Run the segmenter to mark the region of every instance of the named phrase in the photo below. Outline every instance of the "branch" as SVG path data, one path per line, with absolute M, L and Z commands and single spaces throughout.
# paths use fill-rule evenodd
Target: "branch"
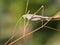
M 36 29 L 22 36 L 10 43 L 7 45 L 12 45 L 13 44 L 26 37 L 37 31 L 42 28 L 50 21 L 53 20 L 51 19 L 53 18 L 49 19 L 49 21 L 48 21 L 40 27 L 39 27 Z

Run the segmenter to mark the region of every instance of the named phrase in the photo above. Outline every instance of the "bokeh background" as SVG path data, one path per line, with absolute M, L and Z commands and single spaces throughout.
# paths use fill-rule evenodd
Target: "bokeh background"
M 19 18 L 23 15 L 24 15 L 27 0 L 0 0 L 0 45 L 3 45 L 5 41 L 6 42 L 13 34 L 13 29 Z M 27 37 L 26 38 L 21 40 L 15 44 L 13 45 L 60 45 L 60 32 L 59 31 L 51 30 L 53 29 L 44 28 L 40 30 Z M 31 14 L 33 14 L 36 10 L 40 9 L 38 8 L 42 6 L 40 5 L 44 5 L 45 8 L 43 9 L 45 9 L 44 16 L 53 16 L 58 12 L 60 11 L 60 0 L 29 0 L 28 11 L 29 9 Z M 22 27 L 23 29 L 23 21 L 25 20 L 21 19 L 21 22 L 20 20 L 15 30 L 16 33 L 21 27 L 22 30 L 21 30 L 19 35 L 15 36 L 13 40 L 10 41 L 12 41 L 17 38 L 21 35 L 23 35 L 20 33 L 24 31 L 23 30 Z M 55 28 L 58 28 L 59 30 L 60 26 L 60 21 L 53 21 L 49 22 L 48 26 Z M 32 31 L 31 30 L 31 29 L 35 29 L 41 25 L 40 21 L 39 23 L 31 22 L 29 23 L 33 25 L 29 25 L 31 26 L 27 28 L 29 28 L 29 31 L 26 32 Z

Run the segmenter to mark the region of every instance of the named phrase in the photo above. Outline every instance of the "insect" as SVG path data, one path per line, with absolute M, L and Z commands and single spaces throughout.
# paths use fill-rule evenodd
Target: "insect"
M 31 14 L 26 14 L 22 17 L 25 19 L 26 17 L 28 20 L 35 21 L 41 20 L 42 19 L 40 18 L 45 19 L 48 21 L 48 19 L 51 17 L 46 17 L 37 15 Z
M 28 20 L 37 21 L 43 19 L 45 19 L 47 22 L 50 17 L 51 19 L 51 17 L 43 16 L 32 14 L 26 14 L 22 16 L 25 20 L 26 17 Z M 60 14 L 59 16 L 60 13 L 60 11 L 58 14 L 52 17 L 54 19 L 56 19 L 60 18 Z
M 49 18 L 50 18 L 52 17 L 49 17 L 41 15 L 32 14 L 26 13 L 28 14 L 25 14 L 22 16 L 25 20 L 25 18 L 29 20 L 36 21 L 43 19 L 45 19 L 47 22 Z M 60 12 L 59 12 L 51 18 L 55 19 L 56 21 L 56 19 L 60 20 Z M 43 6 L 42 5 L 40 9 L 45 7 Z M 36 13 L 36 12 L 35 11 L 35 13 Z M 43 12 L 42 11 L 42 13 L 43 13 Z
M 42 20 L 42 24 L 44 20 L 43 20 L 41 19 L 45 19 L 45 21 L 48 21 L 44 23 L 46 24 L 44 24 L 36 29 L 26 34 L 24 33 L 25 34 L 12 42 L 8 44 L 8 43 L 12 38 L 16 36 L 17 35 L 13 35 L 7 42 L 6 41 L 4 45 L 8 45 L 6 44 L 11 45 L 24 38 L 30 35 L 35 32 L 44 27 L 49 28 L 54 30 L 58 30 L 57 31 L 59 30 L 51 27 L 46 26 L 47 23 L 53 20 L 60 20 L 60 12 L 59 12 L 55 15 L 51 17 L 43 16 L 44 14 L 43 15 L 44 10 L 44 6 L 43 5 L 33 14 L 28 13 L 31 11 L 28 11 L 27 13 L 28 4 L 29 0 L 27 2 L 25 14 L 22 16 L 25 20 L 26 19 L 33 21 L 38 21 Z M 42 8 L 42 15 L 37 15 L 37 14 Z M 19 19 L 18 23 L 20 21 Z M 25 28 L 23 29 L 26 30 Z M 25 26 L 25 22 L 24 25 Z M 17 34 L 18 36 L 18 33 Z

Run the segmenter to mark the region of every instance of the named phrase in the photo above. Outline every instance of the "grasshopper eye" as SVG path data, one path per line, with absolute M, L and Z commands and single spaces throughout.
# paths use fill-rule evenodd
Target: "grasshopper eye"
M 27 18 L 29 20 L 34 16 L 30 14 L 26 14 L 22 16 L 24 19 Z

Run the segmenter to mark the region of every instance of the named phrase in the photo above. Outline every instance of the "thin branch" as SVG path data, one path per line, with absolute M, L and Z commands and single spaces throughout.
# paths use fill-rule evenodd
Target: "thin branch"
M 24 21 L 24 30 L 23 34 L 24 36 L 28 27 L 29 21 L 29 19 L 27 23 L 26 22 L 26 18 Z
M 24 29 L 23 28 L 21 29 L 16 33 L 15 32 L 13 36 L 9 38 L 10 39 L 3 44 L 6 45 L 7 45 L 10 40 L 11 40 L 21 32 L 19 31 Z M 26 30 L 27 29 L 29 22 L 29 20 L 25 26 Z
M 26 27 L 25 28 L 26 20 L 25 18 L 24 20 L 24 26 L 23 35 L 25 35 Z
M 60 29 L 56 29 L 51 27 L 45 26 L 47 28 L 52 29 L 58 31 L 60 31 Z
M 12 39 L 13 39 L 14 36 L 18 34 L 14 34 L 15 32 L 16 27 L 19 22 L 22 18 L 23 17 L 19 18 L 17 22 L 14 27 L 15 28 L 11 30 L 13 30 L 13 36 L 3 44 L 6 45 L 7 45 L 8 42 Z
M 51 18 L 50 20 L 45 23 L 45 24 L 38 28 L 22 36 L 10 43 L 7 45 L 11 45 L 24 38 L 28 36 L 42 28 L 50 21 L 53 19 Z

